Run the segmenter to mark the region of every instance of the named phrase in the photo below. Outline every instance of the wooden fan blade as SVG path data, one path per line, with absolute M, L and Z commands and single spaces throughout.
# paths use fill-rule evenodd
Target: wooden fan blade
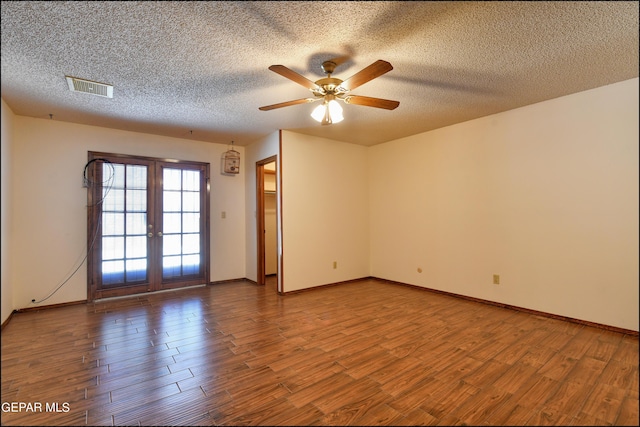
M 392 110 L 399 106 L 399 102 L 397 101 L 383 99 L 363 96 L 354 95 L 350 95 L 346 97 L 345 96 L 344 101 L 348 104 L 367 106 Z
M 378 60 L 372 64 L 342 82 L 339 86 L 347 90 L 352 90 L 371 80 L 380 76 L 394 69 L 388 61 Z
M 317 89 L 321 89 L 317 84 L 301 75 L 286 67 L 282 65 L 273 65 L 269 67 L 269 70 L 273 71 L 303 86 L 308 89 L 312 90 Z
M 264 111 L 266 111 L 284 107 L 301 104 L 313 102 L 322 98 L 304 98 L 302 99 L 294 100 L 280 103 L 261 107 L 259 107 L 259 110 Z

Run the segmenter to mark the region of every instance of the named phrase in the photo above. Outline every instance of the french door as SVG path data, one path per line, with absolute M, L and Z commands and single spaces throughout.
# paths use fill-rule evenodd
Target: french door
M 209 163 L 176 161 L 93 152 L 89 152 L 85 180 L 88 190 L 88 299 L 93 300 L 108 297 L 129 295 L 209 283 Z

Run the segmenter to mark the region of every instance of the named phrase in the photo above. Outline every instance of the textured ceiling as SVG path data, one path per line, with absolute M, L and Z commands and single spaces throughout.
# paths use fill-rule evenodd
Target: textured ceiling
M 600 86 L 638 77 L 638 2 L 559 2 L 462 2 L 330 1 L 206 2 L 200 1 L 120 2 L 2 1 L 2 97 L 15 114 L 217 143 L 247 145 L 262 136 L 284 129 L 368 146 Z M 391 63 L 395 69 L 353 90 L 352 94 L 396 100 L 401 104 L 393 111 L 344 103 L 344 122 L 323 127 L 308 116 L 317 104 L 302 104 L 269 111 L 258 111 L 258 107 L 311 96 L 307 89 L 267 69 L 272 64 L 281 64 L 314 81 L 323 77 L 321 62 L 334 58 L 340 63 L 332 76 L 344 80 L 380 58 Z M 65 75 L 114 85 L 113 99 L 69 91 Z

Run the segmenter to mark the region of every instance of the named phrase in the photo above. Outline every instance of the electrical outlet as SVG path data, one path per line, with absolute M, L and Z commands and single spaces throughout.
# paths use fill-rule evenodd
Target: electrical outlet
M 337 261 L 334 261 L 333 264 L 333 269 L 337 269 Z
M 493 284 L 499 285 L 500 283 L 500 276 L 496 274 L 494 274 L 493 277 Z

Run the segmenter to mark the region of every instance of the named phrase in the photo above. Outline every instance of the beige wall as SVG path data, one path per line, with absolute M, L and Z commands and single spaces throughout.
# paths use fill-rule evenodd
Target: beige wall
M 1 228 L 0 232 L 1 250 L 1 281 L 0 285 L 1 313 L 1 319 L 0 323 L 4 323 L 9 317 L 14 308 L 13 297 L 14 293 L 11 278 L 12 267 L 11 260 L 11 252 L 12 230 L 11 223 L 12 219 L 11 214 L 11 203 L 12 194 L 11 190 L 12 176 L 12 164 L 11 160 L 12 156 L 13 137 L 13 124 L 15 117 L 13 113 L 2 99 L 0 107 L 1 119 L 1 155 L 0 159 L 1 163 L 0 191 L 1 211 Z
M 283 131 L 282 150 L 282 179 L 283 217 L 284 292 L 287 292 L 369 276 L 369 241 L 367 147 Z M 337 268 L 333 268 L 333 261 L 337 262 Z
M 377 277 L 637 331 L 638 321 L 638 78 L 498 114 L 372 147 L 369 151 L 371 177 L 369 182 L 370 202 L 371 275 Z M 500 274 L 501 285 L 492 284 L 493 274 Z
M 11 184 L 14 197 L 11 209 L 13 220 L 11 247 L 12 259 L 11 279 L 14 295 L 14 308 L 32 307 L 31 300 L 44 298 L 71 274 L 86 253 L 86 189 L 82 187 L 82 177 L 88 151 L 96 151 L 206 162 L 211 163 L 211 280 L 215 281 L 245 277 L 245 189 L 244 174 L 230 176 L 220 174 L 220 161 L 228 145 L 207 143 L 61 122 L 54 120 L 16 116 L 14 122 Z M 41 305 L 48 305 L 86 299 L 86 263 L 55 295 Z M 221 211 L 226 211 L 226 218 L 221 218 Z M 235 147 L 242 155 L 243 147 Z

